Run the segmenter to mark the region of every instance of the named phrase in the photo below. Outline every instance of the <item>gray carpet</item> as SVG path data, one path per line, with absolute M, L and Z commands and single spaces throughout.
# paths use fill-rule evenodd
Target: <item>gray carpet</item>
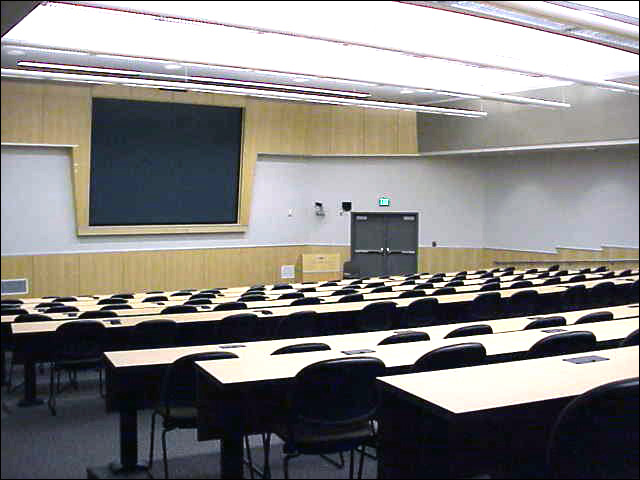
M 106 413 L 104 400 L 99 396 L 97 374 L 92 372 L 79 373 L 79 390 L 68 389 L 57 396 L 57 416 L 52 416 L 46 405 L 20 409 L 17 404 L 22 395 L 22 388 L 10 393 L 3 386 L 2 395 L 3 409 L 2 413 L 1 478 L 35 479 L 40 478 L 87 478 L 87 467 L 103 467 L 119 457 L 118 417 L 116 413 Z M 170 431 L 167 436 L 170 476 L 174 478 L 189 478 L 200 479 L 220 477 L 219 462 L 220 446 L 218 441 L 197 442 L 195 430 Z M 302 456 L 290 461 L 290 478 L 348 478 L 348 464 L 342 469 L 338 469 L 316 456 Z M 150 411 L 142 411 L 139 415 L 139 460 L 146 460 L 148 455 L 150 424 Z M 282 443 L 278 438 L 272 436 L 272 447 L 270 461 L 273 478 L 283 478 Z M 157 431 L 154 464 L 151 472 L 154 478 L 163 478 L 162 454 L 160 436 Z M 253 436 L 251 440 L 253 461 L 261 468 L 263 460 L 261 436 Z M 48 394 L 48 370 L 38 375 L 38 396 L 46 401 Z M 377 465 L 374 460 L 366 458 L 363 478 L 375 478 Z M 14 371 L 14 382 L 22 380 L 22 369 L 17 366 Z M 250 478 L 246 468 L 245 477 Z

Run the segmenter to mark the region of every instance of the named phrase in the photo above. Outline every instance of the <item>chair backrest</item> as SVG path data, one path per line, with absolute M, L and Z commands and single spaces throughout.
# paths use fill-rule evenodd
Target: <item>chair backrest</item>
M 552 277 L 554 278 L 548 278 L 541 284 L 544 285 L 552 285 L 559 284 L 561 283 L 561 279 L 556 277 Z M 538 278 L 543 278 L 539 276 Z
M 469 336 L 476 335 L 492 334 L 493 332 L 491 326 L 483 324 L 476 324 L 474 325 L 470 325 L 458 328 L 448 333 L 444 338 L 452 338 Z
M 183 305 L 208 305 L 212 304 L 212 303 L 211 299 L 207 298 L 198 298 L 196 299 L 191 299 L 183 303 Z
M 320 287 L 325 287 L 336 286 L 338 285 L 337 282 L 335 282 L 329 281 L 331 282 L 326 282 L 320 285 Z
M 538 309 L 539 293 L 535 290 L 524 290 L 515 293 L 508 298 L 505 303 L 508 316 L 515 317 L 535 314 Z
M 307 305 L 311 305 L 320 304 L 322 300 L 318 297 L 305 297 L 303 298 L 299 298 L 290 303 L 291 306 Z
M 56 329 L 53 341 L 53 356 L 56 361 L 67 360 L 73 360 L 96 359 L 100 358 L 104 350 L 105 340 L 105 327 L 102 322 L 95 320 L 79 320 L 62 323 Z
M 258 318 L 256 314 L 250 313 L 240 313 L 231 315 L 224 318 L 218 323 L 218 331 L 222 343 L 226 343 L 250 340 L 255 340 L 257 336 L 257 324 Z
M 525 326 L 524 330 L 531 329 L 546 328 L 566 325 L 567 323 L 565 318 L 561 316 L 552 316 L 550 317 L 540 318 L 534 320 Z
M 304 293 L 300 292 L 288 292 L 290 293 L 281 294 L 278 298 L 278 300 L 289 299 L 293 299 L 302 298 L 304 297 Z
M 401 298 L 417 297 L 421 297 L 426 296 L 425 292 L 421 290 L 408 290 L 401 293 L 400 293 L 398 297 Z
M 614 316 L 612 312 L 606 311 L 596 312 L 590 313 L 580 317 L 579 319 L 575 321 L 575 324 L 580 324 L 597 322 L 613 320 Z
M 134 308 L 131 305 L 127 304 L 117 304 L 115 305 L 106 305 L 100 308 L 100 310 L 121 310 L 130 309 Z
M 2 308 L 0 311 L 0 315 L 2 316 L 19 315 L 28 314 L 28 311 L 24 309 L 14 308 Z M 44 311 L 46 312 L 44 313 L 50 313 L 47 311 L 51 309 L 48 309 Z
M 430 340 L 429 335 L 425 332 L 420 332 L 416 331 L 414 332 L 408 331 L 395 334 L 387 337 L 378 343 L 378 345 L 383 345 L 392 344 L 413 342 L 422 341 L 426 341 Z
M 45 310 L 44 313 L 48 314 L 53 313 L 64 313 L 77 312 L 80 310 L 76 307 L 71 305 L 65 305 L 61 307 L 52 307 Z
M 607 272 L 605 272 L 601 274 L 600 278 L 602 279 L 609 278 L 614 278 L 615 276 L 615 272 L 611 271 Z
M 170 293 L 170 297 L 183 296 L 190 296 L 193 294 L 189 291 L 179 291 L 171 294 Z
M 564 310 L 578 310 L 586 308 L 588 305 L 588 299 L 587 290 L 585 285 L 572 285 L 567 288 L 565 292 L 562 293 L 564 304 Z
M 78 317 L 80 319 L 88 319 L 109 318 L 118 317 L 117 313 L 113 311 L 109 310 L 98 310 L 96 311 L 86 311 L 81 313 Z
M 442 287 L 437 289 L 432 292 L 432 295 L 436 296 L 439 295 L 444 295 L 453 294 L 457 293 L 455 287 Z
M 167 366 L 163 377 L 161 390 L 163 402 L 170 416 L 172 407 L 194 406 L 196 399 L 196 384 L 197 370 L 194 362 L 201 361 L 216 360 L 237 358 L 237 355 L 230 352 L 202 352 L 183 356 L 177 359 L 171 364 Z
M 155 319 L 141 322 L 135 325 L 131 330 L 130 341 L 132 348 L 160 348 L 177 346 L 178 334 L 178 325 L 175 321 L 164 319 Z
M 198 310 L 196 306 L 192 305 L 171 305 L 162 309 L 160 313 L 163 314 L 177 314 L 196 313 Z
M 304 287 L 298 289 L 298 292 L 303 293 L 311 292 L 315 292 L 317 291 L 315 287 Z
M 22 300 L 18 299 L 8 299 L 4 300 L 1 300 L 0 303 L 1 306 L 4 307 L 8 305 L 12 306 L 19 305 L 23 304 L 24 302 Z
M 512 278 L 511 280 L 515 282 L 518 281 L 520 281 L 524 279 L 524 277 L 523 273 Z M 502 276 L 507 276 L 507 274 L 506 274 Z
M 115 294 L 110 297 L 112 298 L 132 299 L 133 299 L 134 295 L 130 293 L 121 293 L 119 294 Z
M 509 288 L 528 288 L 533 287 L 533 282 L 532 282 L 528 280 L 520 280 L 522 281 L 517 281 L 512 284 Z
M 278 323 L 274 334 L 275 338 L 293 338 L 308 337 L 316 335 L 320 333 L 319 323 L 319 319 L 318 315 L 315 311 L 307 310 L 292 313 L 281 318 Z
M 272 286 L 271 290 L 287 290 L 292 289 L 291 285 L 290 284 L 280 283 Z
M 609 269 L 605 266 L 600 266 L 594 269 L 593 268 L 593 273 L 605 272 Z
M 489 292 L 485 293 L 482 293 L 476 296 L 471 302 L 469 313 L 472 320 L 483 320 L 496 318 L 500 315 L 502 302 L 500 294 L 496 292 Z
M 267 299 L 268 298 L 264 295 L 258 294 L 245 294 L 240 297 L 239 297 L 238 301 L 245 302 L 266 301 Z
M 592 307 L 610 306 L 615 303 L 616 287 L 613 282 L 608 281 L 606 282 L 601 282 L 592 287 L 589 292 L 589 300 Z
M 417 285 L 412 289 L 416 290 L 433 289 L 434 287 L 433 283 L 429 282 L 425 282 Z
M 212 294 L 216 295 L 221 293 L 221 290 L 217 288 L 213 288 L 211 289 L 202 290 L 201 289 L 200 294 Z
M 52 301 L 59 303 L 72 302 L 76 302 L 78 298 L 74 297 L 57 297 Z
M 638 346 L 639 344 L 639 329 L 636 329 L 628 335 L 628 336 L 621 340 L 619 345 L 620 347 L 633 346 Z
M 366 305 L 356 316 L 356 329 L 363 332 L 368 331 L 388 330 L 394 327 L 394 321 L 398 315 L 397 310 L 397 305 L 391 301 L 382 301 Z
M 357 292 L 358 291 L 352 288 L 345 288 L 343 289 L 337 290 L 332 293 L 331 296 L 338 296 L 356 294 Z
M 205 293 L 202 292 L 195 294 L 190 297 L 190 300 L 205 299 L 212 299 L 216 297 L 216 295 L 212 293 Z
M 482 291 L 491 291 L 500 290 L 502 285 L 498 282 L 488 282 L 481 286 L 479 290 Z
M 163 295 L 157 295 L 153 296 L 147 297 L 142 300 L 142 302 L 164 302 L 168 301 L 168 297 L 167 297 Z
M 129 303 L 126 298 L 116 298 L 110 297 L 112 298 L 104 298 L 97 301 L 99 302 L 95 305 L 118 305 L 124 303 Z
M 577 282 L 586 281 L 586 275 L 584 274 L 579 274 L 572 277 L 567 281 L 570 282 Z
M 486 273 L 481 274 L 479 278 L 491 278 L 493 277 L 493 273 L 489 272 L 484 272 Z
M 371 419 L 376 412 L 380 402 L 379 391 L 376 384 L 376 377 L 383 375 L 386 369 L 384 363 L 377 358 L 365 357 L 355 357 L 326 360 L 309 365 L 296 374 L 289 400 L 291 417 L 293 421 L 312 423 L 316 425 L 344 425 Z
M 414 327 L 438 324 L 440 320 L 438 298 L 428 297 L 411 302 L 405 309 L 405 322 L 408 327 Z
M 586 331 L 570 331 L 555 334 L 545 337 L 534 344 L 525 355 L 527 359 L 586 352 L 594 349 L 596 344 L 596 337 L 592 332 Z
M 246 304 L 242 302 L 225 302 L 217 305 L 212 310 L 221 311 L 240 310 L 248 308 Z
M 568 270 L 558 270 L 554 275 L 554 276 L 559 277 L 563 276 L 568 275 Z
M 321 343 L 304 343 L 300 344 L 297 344 L 285 346 L 278 349 L 273 352 L 272 355 L 288 354 L 295 353 L 299 353 L 315 351 L 321 351 L 330 350 L 329 344 Z
M 392 292 L 393 290 L 394 289 L 390 286 L 381 286 L 373 289 L 370 293 L 377 293 Z
M 165 293 L 163 292 L 165 291 L 158 290 L 153 290 L 151 291 L 144 292 L 148 295 L 161 294 Z
M 638 451 L 639 437 L 638 433 L 639 417 L 638 413 L 639 391 L 638 376 L 605 384 L 592 389 L 574 398 L 563 408 L 552 427 L 547 446 L 546 458 L 549 478 L 595 479 L 638 478 Z
M 631 269 L 627 269 L 625 270 L 624 270 L 618 274 L 618 277 L 622 277 L 629 276 L 632 274 L 632 270 Z
M 548 272 L 541 272 L 543 273 L 539 273 L 536 278 L 539 279 L 546 278 L 550 277 L 550 273 Z
M 431 371 L 479 365 L 485 361 L 486 357 L 486 351 L 482 343 L 470 342 L 441 347 L 426 353 L 415 362 L 412 368 L 413 372 Z
M 24 313 L 26 314 L 21 314 L 17 316 L 14 320 L 15 323 L 34 322 L 45 321 L 49 321 L 53 319 L 45 315 L 39 314 L 34 314 Z
M 371 282 L 365 284 L 365 288 L 374 288 L 381 287 L 385 286 L 385 282 Z
M 451 287 L 464 286 L 464 281 L 462 280 L 453 280 L 445 284 L 445 287 Z
M 548 269 L 549 272 L 554 271 L 555 271 L 559 270 L 560 266 L 559 264 L 555 264 L 551 266 Z
M 352 302 L 364 301 L 364 298 L 363 294 L 359 293 L 354 293 L 356 294 L 350 294 L 342 296 L 338 301 L 339 303 Z
M 42 309 L 56 307 L 64 306 L 64 304 L 63 303 L 49 302 L 44 302 L 36 305 L 35 309 Z M 2 308 L 5 308 L 4 304 Z
M 416 284 L 416 280 L 414 279 L 410 280 L 406 280 L 403 282 L 399 284 L 402 286 L 410 285 L 414 285 Z
M 526 269 L 525 274 L 533 274 L 538 273 L 538 269 L 536 268 L 532 268 L 527 270 Z
M 474 273 L 474 274 L 479 275 L 487 273 L 487 271 L 483 269 L 479 270 L 476 270 Z

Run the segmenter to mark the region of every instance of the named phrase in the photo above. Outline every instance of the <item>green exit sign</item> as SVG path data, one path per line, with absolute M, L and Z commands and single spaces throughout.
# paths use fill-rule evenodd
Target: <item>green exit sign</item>
M 381 207 L 386 207 L 390 206 L 390 198 L 388 197 L 379 197 L 378 201 L 378 205 Z

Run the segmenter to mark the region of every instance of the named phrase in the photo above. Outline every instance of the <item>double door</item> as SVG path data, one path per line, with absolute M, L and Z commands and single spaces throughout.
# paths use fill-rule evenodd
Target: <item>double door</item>
M 359 270 L 361 276 L 379 276 L 417 273 L 418 234 L 418 213 L 360 213 L 354 212 L 351 216 L 351 260 Z

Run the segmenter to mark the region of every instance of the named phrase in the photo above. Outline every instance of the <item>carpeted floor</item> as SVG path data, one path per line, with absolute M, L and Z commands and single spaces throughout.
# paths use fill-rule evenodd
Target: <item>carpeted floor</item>
M 103 467 L 119 457 L 119 419 L 116 413 L 106 413 L 104 401 L 99 395 L 97 373 L 88 372 L 79 374 L 79 390 L 68 389 L 57 397 L 57 416 L 52 416 L 46 405 L 20 409 L 17 404 L 22 395 L 22 387 L 10 393 L 2 387 L 2 406 L 1 479 L 70 478 L 87 478 L 87 467 Z M 170 476 L 174 478 L 220 478 L 219 462 L 220 446 L 218 441 L 197 442 L 195 430 L 170 431 L 167 435 Z M 348 464 L 340 470 L 316 456 L 302 456 L 290 461 L 290 478 L 348 478 Z M 151 411 L 142 411 L 139 415 L 139 458 L 143 460 L 148 458 Z M 282 455 L 282 442 L 273 436 L 270 461 L 273 478 L 283 478 Z M 156 478 L 163 478 L 162 452 L 159 432 L 157 433 L 154 463 L 151 473 Z M 262 467 L 263 455 L 260 435 L 251 438 L 253 460 L 258 467 Z M 48 370 L 38 375 L 38 396 L 46 401 L 48 394 Z M 366 458 L 363 478 L 375 478 L 377 465 L 374 460 Z M 17 365 L 13 375 L 14 382 L 22 380 L 22 369 Z M 250 478 L 246 468 L 245 477 Z

